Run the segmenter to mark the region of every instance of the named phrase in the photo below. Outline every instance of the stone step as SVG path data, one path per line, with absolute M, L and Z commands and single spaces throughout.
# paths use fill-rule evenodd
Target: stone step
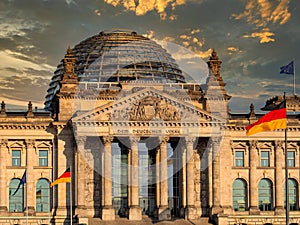
M 175 218 L 169 221 L 158 221 L 154 218 L 144 217 L 143 216 L 142 221 L 130 221 L 126 218 L 118 218 L 117 217 L 115 221 L 102 221 L 101 219 L 97 218 L 93 218 L 89 220 L 89 225 L 154 225 L 152 224 L 159 225 L 211 225 L 208 218 L 201 218 L 197 220 L 190 221 L 179 218 Z

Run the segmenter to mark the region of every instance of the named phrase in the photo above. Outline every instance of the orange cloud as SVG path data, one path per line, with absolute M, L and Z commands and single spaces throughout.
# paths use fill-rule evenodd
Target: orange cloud
M 272 36 L 276 35 L 275 34 L 266 29 L 262 30 L 264 31 L 258 32 L 254 32 L 250 35 L 245 35 L 242 37 L 249 38 L 258 38 L 256 37 L 260 38 L 260 43 L 264 43 L 275 42 L 275 40 Z
M 291 14 L 289 11 L 290 0 L 283 0 L 279 1 L 269 0 L 250 0 L 246 3 L 244 12 L 237 14 L 232 14 L 232 18 L 239 20 L 244 19 L 249 24 L 255 25 L 257 30 L 263 29 L 257 32 L 253 32 L 249 37 L 249 35 L 245 35 L 246 38 L 251 37 L 257 37 L 261 39 L 259 43 L 267 43 L 271 41 L 275 41 L 275 39 L 269 37 L 276 35 L 272 32 L 268 32 L 270 24 L 277 24 L 282 25 L 288 22 L 291 18 Z
M 136 15 L 141 16 L 151 11 L 156 11 L 160 16 L 161 20 L 164 20 L 168 18 L 171 20 L 176 20 L 177 17 L 173 14 L 172 14 L 168 17 L 166 10 L 170 5 L 172 11 L 176 10 L 176 6 L 182 5 L 186 4 L 186 0 L 134 0 L 104 0 L 105 3 L 112 5 L 115 7 L 121 5 L 119 6 L 123 6 L 126 10 L 130 11 L 134 11 Z

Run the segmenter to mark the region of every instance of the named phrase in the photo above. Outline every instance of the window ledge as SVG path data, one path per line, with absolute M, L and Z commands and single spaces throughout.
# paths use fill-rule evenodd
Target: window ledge
M 52 166 L 34 166 L 33 169 L 52 169 Z
M 268 166 L 264 167 L 260 166 L 255 168 L 260 169 L 274 169 L 276 168 L 272 166 L 271 168 L 271 166 L 267 167 Z
M 6 169 L 26 169 L 26 166 L 6 166 Z
M 249 169 L 249 167 L 235 166 L 233 166 L 232 169 Z

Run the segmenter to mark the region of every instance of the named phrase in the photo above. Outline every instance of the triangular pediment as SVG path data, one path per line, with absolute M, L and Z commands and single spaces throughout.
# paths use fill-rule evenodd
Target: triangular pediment
M 203 122 L 216 123 L 224 123 L 225 119 L 212 115 L 206 111 L 192 104 L 191 101 L 183 101 L 164 92 L 153 88 L 145 88 L 136 92 L 126 96 L 124 96 L 113 102 L 108 103 L 86 112 L 73 118 L 72 121 L 76 123 L 85 122 L 103 122 L 107 121 L 112 122 L 124 122 L 135 121 L 133 122 L 161 121 L 179 123 L 199 123 Z

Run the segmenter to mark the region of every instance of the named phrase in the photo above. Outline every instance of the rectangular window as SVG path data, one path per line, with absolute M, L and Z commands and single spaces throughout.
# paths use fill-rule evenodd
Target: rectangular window
M 238 167 L 244 167 L 244 151 L 235 151 L 235 166 Z
M 48 166 L 48 151 L 46 150 L 39 150 L 39 166 Z
M 264 167 L 269 167 L 270 165 L 270 152 L 268 151 L 261 151 L 261 166 Z
M 12 150 L 12 166 L 21 166 L 21 151 L 19 150 Z
M 293 151 L 288 151 L 288 156 L 287 154 L 288 160 L 288 166 L 291 167 L 295 167 L 295 152 Z

